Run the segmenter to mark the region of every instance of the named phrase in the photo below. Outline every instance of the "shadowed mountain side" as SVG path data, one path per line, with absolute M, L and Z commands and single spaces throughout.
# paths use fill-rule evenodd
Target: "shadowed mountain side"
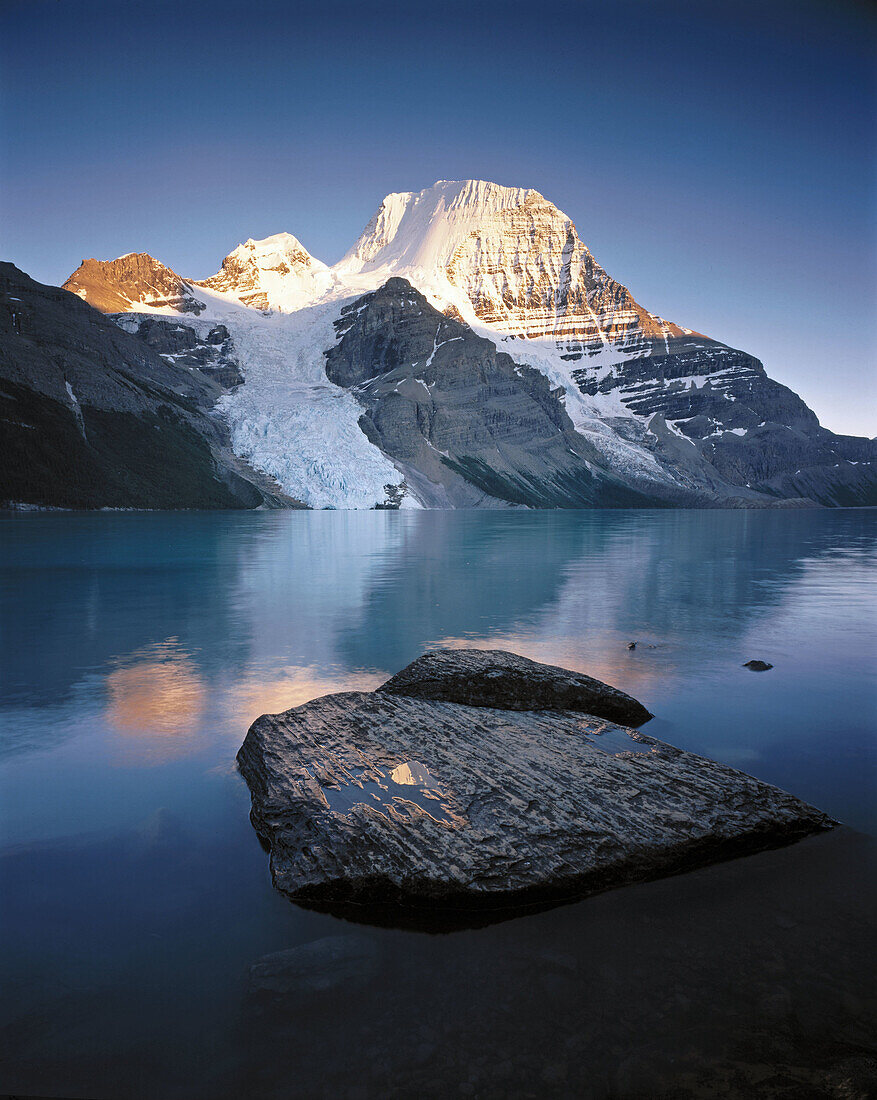
M 782 499 L 804 498 L 826 506 L 856 506 L 877 504 L 877 475 L 873 467 L 877 446 L 873 440 L 837 435 L 821 427 L 816 416 L 795 392 L 770 378 L 757 358 L 697 334 L 669 337 L 643 355 L 597 368 L 583 366 L 572 370 L 572 379 L 585 396 L 597 399 L 615 394 L 636 417 L 648 418 L 648 434 L 654 437 L 656 454 L 669 465 L 710 470 L 718 482 Z
M 0 264 L 0 444 L 4 457 L 0 481 L 0 501 L 72 508 L 253 508 L 272 498 L 244 476 L 247 467 L 230 453 L 223 424 L 206 414 L 221 392 L 220 385 L 199 373 L 172 365 L 71 293 L 36 283 L 9 263 Z
M 234 343 L 226 326 L 194 321 L 187 324 L 180 323 L 176 318 L 128 312 L 112 316 L 118 325 L 144 342 L 172 366 L 196 371 L 215 382 L 224 389 L 231 389 L 243 383 L 244 379 Z
M 460 478 L 483 493 L 508 503 L 536 507 L 620 507 L 655 506 L 696 497 L 660 484 L 631 486 L 605 467 L 598 451 L 574 429 L 560 396 L 542 372 L 516 363 L 492 342 L 476 335 L 469 327 L 439 312 L 404 279 L 392 278 L 378 290 L 345 307 L 335 327 L 340 340 L 326 352 L 326 372 L 331 382 L 351 388 L 366 410 L 360 424 L 368 438 L 415 477 L 427 478 L 438 503 L 469 503 L 459 484 Z M 423 480 L 416 481 L 419 491 L 424 492 Z

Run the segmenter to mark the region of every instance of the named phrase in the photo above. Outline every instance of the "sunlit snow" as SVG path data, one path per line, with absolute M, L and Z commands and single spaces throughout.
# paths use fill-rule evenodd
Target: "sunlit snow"
M 388 458 L 364 436 L 358 422 L 363 410 L 352 394 L 328 381 L 324 369 L 325 351 L 338 339 L 333 326 L 343 307 L 397 275 L 406 278 L 440 311 L 454 308 L 476 333 L 491 340 L 518 364 L 537 368 L 562 392 L 565 406 L 575 427 L 619 474 L 666 485 L 674 480 L 647 449 L 623 437 L 610 422 L 623 420 L 645 426 L 624 404 L 617 390 L 592 397 L 581 394 L 572 373 L 585 366 L 599 377 L 638 353 L 627 354 L 610 345 L 581 361 L 566 361 L 556 338 L 513 339 L 499 327 L 480 322 L 466 293 L 448 279 L 447 266 L 459 245 L 488 215 L 519 205 L 536 192 L 479 181 L 440 182 L 420 193 L 389 194 L 351 251 L 332 268 L 311 257 L 297 239 L 287 232 L 240 245 L 227 257 L 218 275 L 191 285 L 193 295 L 207 307 L 197 319 L 187 314 L 183 320 L 202 334 L 218 322 L 229 328 L 246 383 L 221 397 L 216 409 L 228 422 L 234 451 L 277 480 L 286 492 L 315 508 L 370 508 L 386 498 L 385 486 L 402 484 L 402 475 Z M 410 489 L 401 501 L 404 507 L 418 506 L 416 494 Z M 135 309 L 175 315 L 173 310 L 144 304 Z M 427 365 L 442 344 L 438 329 Z M 706 376 L 691 379 L 701 386 Z

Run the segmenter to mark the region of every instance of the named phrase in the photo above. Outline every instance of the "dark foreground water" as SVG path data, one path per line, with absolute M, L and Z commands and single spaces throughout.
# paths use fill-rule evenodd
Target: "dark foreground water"
M 873 855 L 865 834 L 877 832 L 875 701 L 877 512 L 349 513 L 0 515 L 0 1092 L 104 1098 L 478 1096 L 865 1096 L 875 1067 L 871 995 Z M 250 798 L 232 763 L 250 720 L 330 691 L 372 687 L 436 644 L 501 647 L 589 672 L 637 696 L 656 714 L 648 733 L 738 767 L 818 804 L 849 827 L 789 848 L 479 930 L 440 937 L 359 927 L 298 909 L 271 889 L 266 858 L 247 819 Z M 337 934 L 364 936 L 380 961 L 376 971 L 267 1010 L 246 996 L 248 965 L 266 953 Z M 764 675 L 740 667 L 754 657 L 776 665 Z

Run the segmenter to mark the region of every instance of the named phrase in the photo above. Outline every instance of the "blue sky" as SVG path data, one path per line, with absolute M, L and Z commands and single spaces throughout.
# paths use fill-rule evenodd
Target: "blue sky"
M 388 191 L 418 190 L 439 179 L 481 178 L 537 188 L 570 215 L 597 259 L 649 309 L 758 355 L 773 376 L 797 390 L 832 430 L 876 434 L 875 319 L 877 220 L 875 213 L 875 21 L 865 3 L 630 0 L 594 3 L 343 3 L 215 2 L 6 0 L 0 7 L 0 253 L 41 281 L 60 284 L 84 257 L 110 258 L 130 250 L 146 250 L 184 275 L 204 278 L 240 240 L 288 230 L 326 263 L 340 259 Z

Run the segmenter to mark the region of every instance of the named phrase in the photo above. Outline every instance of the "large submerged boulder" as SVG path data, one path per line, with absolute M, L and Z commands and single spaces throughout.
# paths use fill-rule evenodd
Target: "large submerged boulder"
M 378 691 L 417 698 L 513 710 L 566 710 L 579 711 L 632 726 L 640 726 L 652 717 L 651 713 L 639 702 L 623 692 L 587 675 L 558 667 L 542 664 L 509 652 L 497 650 L 465 650 L 444 649 L 424 654 L 380 687 Z
M 252 822 L 269 851 L 274 885 L 297 902 L 366 921 L 439 929 L 484 923 L 628 883 L 662 876 L 792 841 L 835 824 L 825 814 L 785 792 L 735 770 L 578 709 L 560 709 L 546 686 L 556 677 L 578 675 L 536 664 L 529 710 L 524 710 L 525 686 L 512 680 L 490 695 L 491 678 L 483 671 L 492 663 L 519 671 L 525 663 L 514 655 L 468 652 L 476 678 L 485 675 L 484 700 L 511 700 L 504 708 L 398 694 L 400 683 L 440 692 L 439 660 L 421 659 L 376 692 L 350 692 L 326 696 L 277 715 L 263 715 L 251 726 L 237 759 L 252 793 Z M 449 660 L 449 692 L 463 691 L 460 666 Z

